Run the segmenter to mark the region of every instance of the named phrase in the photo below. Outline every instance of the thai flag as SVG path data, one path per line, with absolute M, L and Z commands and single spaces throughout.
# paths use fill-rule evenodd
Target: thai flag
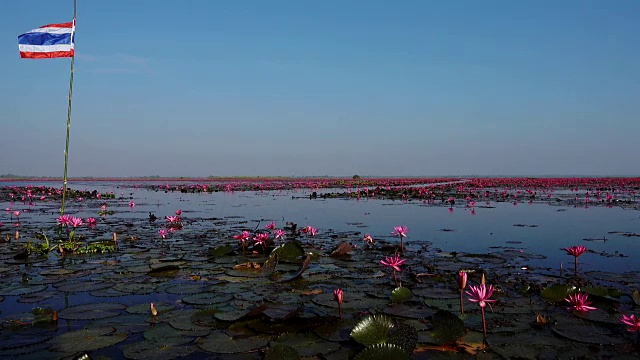
M 46 58 L 74 57 L 75 18 L 72 22 L 46 25 L 18 36 L 19 49 L 21 58 L 33 58 L 31 59 Z

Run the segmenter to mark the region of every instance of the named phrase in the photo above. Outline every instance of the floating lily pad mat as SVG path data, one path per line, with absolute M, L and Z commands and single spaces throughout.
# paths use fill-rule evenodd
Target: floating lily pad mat
M 590 184 L 591 188 L 500 186 L 485 188 L 474 180 L 451 179 L 456 185 L 385 183 L 367 179 L 347 191 L 347 180 L 331 189 L 319 185 L 315 199 L 307 185 L 276 181 L 281 186 L 255 179 L 234 184 L 218 182 L 169 184 L 96 183 L 104 197 L 83 191 L 83 200 L 69 202 L 69 215 L 97 219 L 96 228 L 80 227 L 74 231 L 81 246 L 91 243 L 109 244 L 115 232 L 118 246 L 112 254 L 61 254 L 54 248 L 50 254 L 23 254 L 27 241 L 39 245 L 38 234 L 45 233 L 53 246 L 69 235 L 56 223 L 60 197 L 44 194 L 47 199 L 32 206 L 10 201 L 9 193 L 26 195 L 26 187 L 0 188 L 0 207 L 23 210 L 20 242 L 12 241 L 11 212 L 0 212 L 0 320 L 0 356 L 10 358 L 72 358 L 86 351 L 91 357 L 167 359 L 180 358 L 260 359 L 266 357 L 344 359 L 425 357 L 434 358 L 469 358 L 481 354 L 487 357 L 556 358 L 560 357 L 633 358 L 640 356 L 632 335 L 619 320 L 624 315 L 638 315 L 640 271 L 635 263 L 640 254 L 635 228 L 640 217 L 636 186 Z M 465 291 L 479 284 L 483 273 L 486 283 L 495 286 L 492 306 L 485 309 L 488 331 L 487 343 L 483 345 L 480 309 Z M 382 336 L 363 345 L 351 334 L 358 323 L 369 316 L 385 316 L 389 321 Z M 576 291 L 586 293 L 597 310 L 585 313 L 571 312 L 565 298 Z M 560 248 L 583 244 L 590 249 L 579 257 L 577 273 L 573 267 L 574 258 Z M 396 254 L 404 260 L 395 282 L 392 269 L 379 261 Z M 399 249 L 399 238 L 390 234 L 396 224 L 409 227 L 404 250 Z M 464 314 L 460 314 L 459 270 L 469 273 L 467 287 L 463 290 Z M 596 204 L 596 192 L 613 192 L 621 200 L 608 206 L 603 194 Z M 254 245 L 253 237 L 267 233 L 269 248 Z M 274 231 L 265 227 L 272 222 L 285 234 L 274 242 Z M 588 209 L 579 204 L 588 190 L 594 203 Z M 245 250 L 236 236 L 248 231 Z M 308 225 L 319 229 L 315 236 L 302 231 Z M 575 224 L 590 223 L 589 234 Z M 180 221 L 169 219 L 181 208 Z M 343 289 L 343 296 L 338 300 L 333 291 Z M 154 303 L 157 314 L 152 315 L 150 303 Z M 159 230 L 168 231 L 163 242 Z M 369 233 L 374 242 L 362 240 Z

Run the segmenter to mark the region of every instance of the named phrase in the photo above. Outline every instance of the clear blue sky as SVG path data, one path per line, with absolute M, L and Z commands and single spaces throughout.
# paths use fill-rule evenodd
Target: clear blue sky
M 640 39 L 640 1 L 426 1 L 258 1 L 79 0 L 69 176 L 348 175 L 532 175 L 565 174 L 596 175 L 640 175 Z M 0 1 L 0 126 L 0 174 L 62 176 L 70 59 L 20 60 L 16 35 L 49 23 L 71 21 L 73 0 L 31 1 Z

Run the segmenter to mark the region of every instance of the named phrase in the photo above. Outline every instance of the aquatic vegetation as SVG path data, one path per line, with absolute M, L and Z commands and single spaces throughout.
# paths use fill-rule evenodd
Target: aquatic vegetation
M 459 210 L 476 203 L 479 221 L 486 213 L 526 212 L 528 202 L 564 218 L 571 212 L 594 212 L 593 207 L 620 207 L 631 210 L 638 205 L 632 183 L 626 180 L 584 181 L 584 185 L 603 185 L 601 189 L 581 187 L 583 180 L 557 181 L 486 179 L 485 184 L 498 184 L 499 188 L 474 188 L 475 180 L 447 185 L 364 179 L 373 185 L 340 183 L 343 194 L 332 189 L 316 196 L 325 197 L 364 198 L 346 225 L 315 218 L 329 201 L 310 201 L 304 189 L 325 189 L 336 180 L 298 180 L 227 179 L 235 192 L 214 194 L 219 185 L 205 179 L 199 183 L 176 184 L 176 180 L 151 186 L 118 184 L 135 190 L 118 190 L 112 197 L 87 194 L 68 208 L 71 214 L 65 224 L 50 226 L 55 220 L 56 196 L 31 189 L 32 207 L 28 207 L 29 197 L 21 186 L 11 190 L 17 203 L 11 205 L 9 193 L 0 189 L 0 200 L 10 211 L 0 213 L 0 220 L 7 224 L 14 211 L 21 211 L 21 245 L 12 241 L 14 228 L 0 230 L 11 237 L 0 248 L 1 269 L 0 298 L 5 341 L 0 341 L 0 357 L 76 357 L 78 348 L 96 358 L 106 353 L 129 359 L 184 356 L 190 358 L 237 356 L 282 358 L 283 354 L 313 358 L 408 358 L 414 350 L 420 355 L 473 357 L 478 350 L 490 357 L 560 357 L 569 349 L 573 357 L 638 356 L 638 351 L 624 333 L 639 321 L 631 312 L 638 301 L 628 284 L 640 283 L 638 271 L 601 269 L 602 262 L 615 257 L 627 262 L 636 254 L 620 245 L 629 231 L 609 233 L 607 242 L 594 235 L 589 250 L 592 270 L 568 277 L 556 267 L 565 252 L 535 253 L 536 247 L 526 232 L 540 236 L 550 223 L 536 220 L 537 228 L 508 226 L 517 236 L 487 244 L 485 254 L 454 240 L 468 235 L 459 211 L 446 219 L 455 224 L 413 224 L 420 217 L 403 217 L 418 240 L 407 244 L 405 253 L 395 253 L 398 239 L 389 237 L 385 210 L 406 212 L 410 206 L 430 214 L 452 207 L 446 200 L 451 196 Z M 468 282 L 477 282 L 486 271 L 492 271 L 493 286 L 486 286 L 485 307 L 495 301 L 487 290 L 500 286 L 500 306 L 481 323 L 482 306 L 460 309 L 464 316 L 453 315 Z M 366 345 L 349 336 L 357 323 L 371 314 L 388 317 L 391 325 L 380 337 L 382 342 Z M 29 314 L 19 313 L 24 304 L 51 305 L 70 326 L 56 328 L 35 328 Z M 317 221 L 320 234 L 311 241 L 297 241 L 300 232 L 289 224 L 283 229 L 267 229 L 263 218 L 281 219 L 283 223 Z M 260 234 L 282 242 L 274 251 L 247 251 L 240 255 L 236 235 L 247 231 L 247 246 Z M 601 311 L 567 313 L 561 301 L 578 291 L 589 295 Z M 403 285 L 388 289 L 388 272 L 375 264 L 381 260 L 390 264 L 397 258 L 394 274 L 401 270 Z M 270 204 L 282 205 L 304 201 L 304 215 L 273 212 Z M 334 248 L 362 241 L 368 245 L 365 251 L 359 246 L 343 257 L 331 257 Z M 101 219 L 94 228 L 88 218 L 104 205 L 116 216 Z M 174 237 L 170 248 L 157 248 L 159 229 Z M 70 239 L 65 230 L 75 231 L 76 250 L 57 248 Z M 14 258 L 17 252 L 23 250 L 27 239 L 35 256 Z M 576 201 L 581 204 L 588 190 L 590 210 L 574 209 Z M 101 248 L 116 246 L 115 233 L 119 243 L 113 254 L 100 255 Z M 456 230 L 425 234 L 425 228 L 441 229 L 447 227 Z M 174 213 L 177 204 L 184 208 L 187 220 Z M 137 203 L 135 212 L 126 208 L 131 196 Z M 473 245 L 493 239 L 479 234 Z M 161 215 L 155 223 L 146 216 L 152 211 Z M 537 188 L 518 188 L 519 184 L 544 184 Z M 81 218 L 82 225 L 72 226 L 71 216 Z M 628 230 L 618 224 L 603 231 Z M 580 190 L 561 188 L 574 182 Z M 344 319 L 336 322 L 335 306 Z M 479 343 L 486 327 L 486 345 Z M 296 182 L 298 187 L 289 191 L 282 190 Z M 43 228 L 47 241 L 36 236 Z M 72 305 L 65 305 L 61 300 L 68 296 Z M 582 306 L 596 307 L 586 299 Z M 46 324 L 54 324 L 52 312 Z M 158 314 L 153 318 L 152 301 Z M 63 345 L 71 341 L 83 346 Z

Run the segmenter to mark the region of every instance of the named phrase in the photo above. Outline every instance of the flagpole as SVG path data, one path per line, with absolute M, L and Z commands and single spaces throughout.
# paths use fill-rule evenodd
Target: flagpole
M 72 106 L 73 82 L 74 74 L 75 48 L 72 58 L 71 56 L 70 75 L 69 89 L 68 102 L 68 111 L 66 131 L 66 140 L 64 156 L 64 167 L 63 182 L 62 201 L 60 213 L 64 215 L 65 208 L 65 204 L 67 189 L 68 160 L 69 139 L 70 135 L 71 112 Z M 74 0 L 73 25 L 75 27 L 76 16 L 77 10 L 77 0 Z M 75 39 L 72 38 L 72 42 L 75 46 L 74 41 Z M 75 38 L 75 32 L 71 35 Z

